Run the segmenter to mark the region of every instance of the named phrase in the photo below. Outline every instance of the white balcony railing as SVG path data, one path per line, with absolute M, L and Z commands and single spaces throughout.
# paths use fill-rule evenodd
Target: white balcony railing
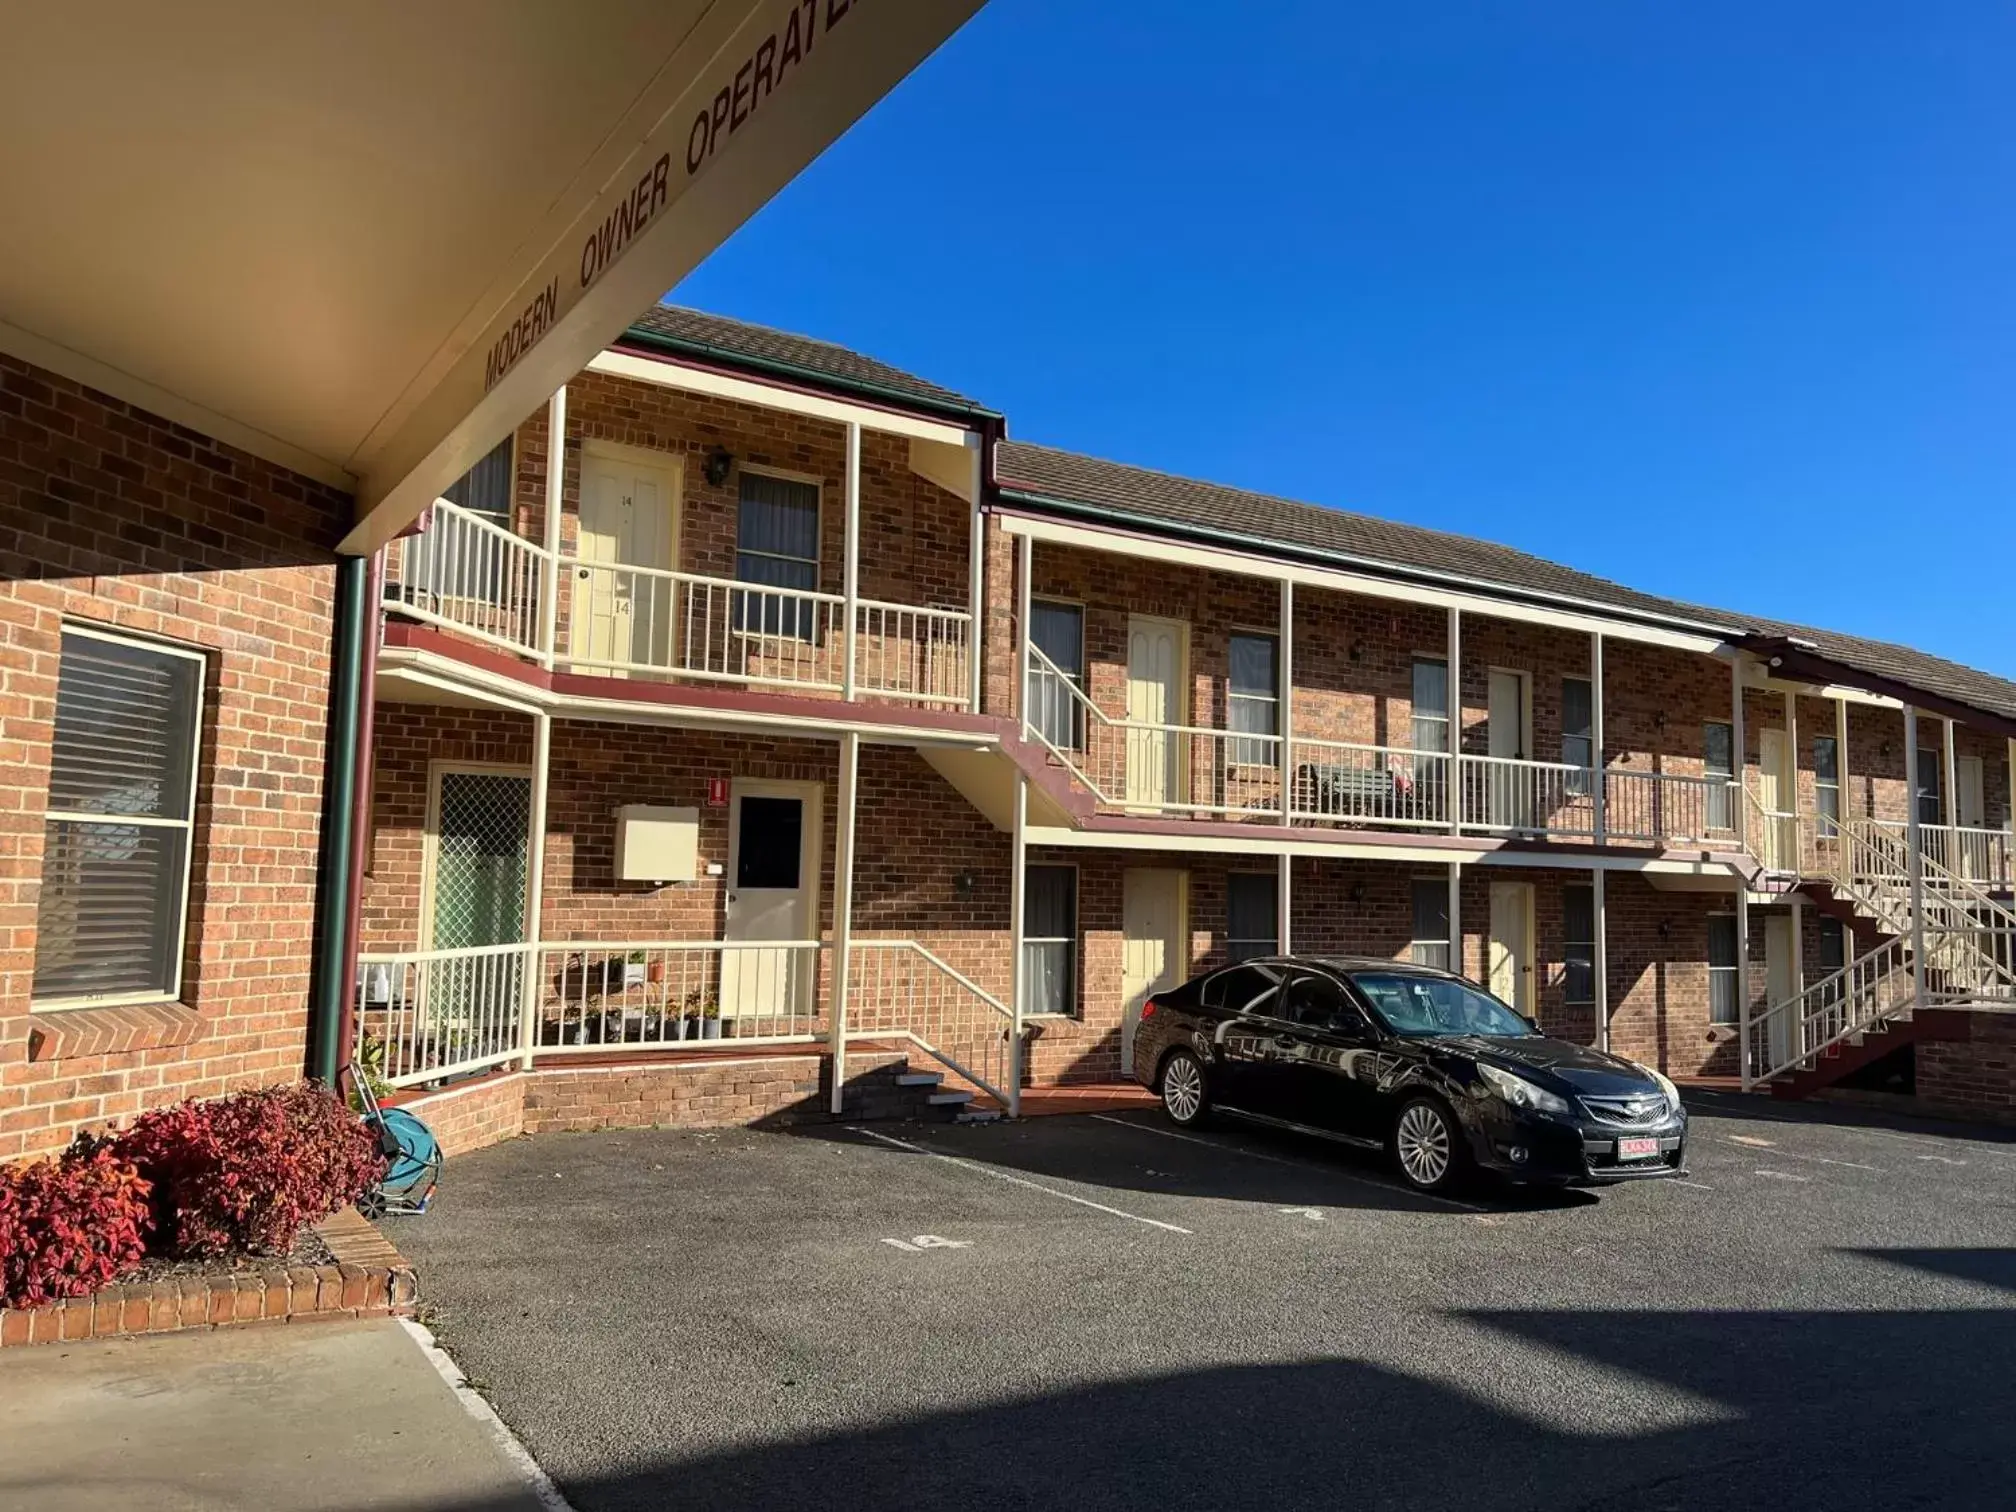
M 815 940 L 745 942 L 566 942 L 541 945 L 532 1049 L 538 1053 L 566 1054 L 622 1048 L 655 1049 L 728 1040 L 740 1043 L 779 1043 L 814 1039 L 819 1021 L 820 980 L 825 947 Z
M 1596 829 L 1592 770 L 1584 766 L 1465 754 L 1459 763 L 1462 821 L 1466 828 L 1507 833 L 1524 833 L 1571 837 L 1593 837 Z
M 1445 753 L 1291 737 L 1292 817 L 1299 822 L 1352 823 L 1400 827 L 1447 827 L 1450 818 L 1451 758 Z
M 1605 833 L 1612 840 L 1721 849 L 1736 848 L 1734 783 L 1719 776 L 1697 777 L 1608 767 L 1603 774 Z
M 521 943 L 423 952 L 366 953 L 359 956 L 357 1021 L 365 1063 L 396 1087 L 469 1073 L 516 1059 L 522 1048 L 522 1008 L 534 949 Z
M 452 630 L 552 665 L 621 677 L 659 677 L 838 695 L 848 690 L 848 600 L 842 595 L 564 555 L 557 557 L 485 517 L 441 500 L 422 534 L 394 541 L 386 553 L 386 605 L 393 613 Z M 854 605 L 853 690 L 857 696 L 930 706 L 969 707 L 972 698 L 972 615 L 963 611 L 857 598 Z M 542 606 L 552 582 L 551 646 Z
M 448 628 L 495 646 L 531 655 L 539 651 L 541 631 L 540 605 L 545 577 L 544 550 L 484 516 L 441 500 L 433 506 L 426 528 L 419 534 L 395 539 L 385 550 L 385 596 L 388 607 L 409 618 Z
M 2008 889 L 2016 878 L 2011 876 L 2011 832 L 1980 827 L 1924 824 L 1920 826 L 1920 847 L 1927 858 L 1947 870 L 1967 880 L 2000 889 Z M 1905 821 L 1878 820 L 1873 822 L 1903 844 L 1909 831 Z

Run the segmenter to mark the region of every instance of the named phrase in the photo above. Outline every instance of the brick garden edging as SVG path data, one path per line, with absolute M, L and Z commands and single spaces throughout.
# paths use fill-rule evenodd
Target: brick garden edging
M 314 1226 L 335 1257 L 335 1263 L 313 1267 L 269 1265 L 221 1275 L 195 1275 L 117 1284 L 95 1293 L 32 1310 L 0 1309 L 0 1347 L 146 1334 L 253 1323 L 412 1315 L 418 1290 L 411 1263 L 352 1207 Z

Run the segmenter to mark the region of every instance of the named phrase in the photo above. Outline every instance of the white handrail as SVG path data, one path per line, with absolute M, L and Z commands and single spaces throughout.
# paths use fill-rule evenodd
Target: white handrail
M 439 498 L 431 509 L 432 517 L 425 531 L 388 542 L 383 559 L 386 605 L 406 617 L 448 628 L 496 646 L 529 655 L 539 654 L 545 581 L 543 548 L 482 515 Z
M 1015 1106 L 1014 1092 L 1020 1080 L 1021 1046 L 1015 1035 L 1015 1015 L 1009 1006 L 919 942 L 907 939 L 857 938 L 851 942 L 848 1041 L 898 1038 L 909 1041 L 1009 1110 Z

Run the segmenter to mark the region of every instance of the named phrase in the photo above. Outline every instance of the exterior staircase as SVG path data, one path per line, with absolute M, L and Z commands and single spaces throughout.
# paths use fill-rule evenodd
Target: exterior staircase
M 1967 1010 L 2016 1011 L 2016 911 L 1979 885 L 1921 854 L 1915 890 L 1907 840 L 1869 820 L 1838 820 L 1813 834 L 1801 850 L 1800 889 L 1830 914 L 1880 937 L 1878 943 L 1792 997 L 1769 1005 L 1749 1022 L 1746 1064 L 1748 1085 L 1769 1085 L 1775 1095 L 1802 1098 L 1908 1042 L 1969 1037 Z

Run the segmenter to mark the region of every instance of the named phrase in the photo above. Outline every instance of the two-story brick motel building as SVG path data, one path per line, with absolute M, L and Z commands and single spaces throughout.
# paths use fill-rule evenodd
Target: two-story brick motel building
M 907 1071 L 939 1072 L 941 1092 L 1013 1106 L 1022 1087 L 1110 1081 L 1130 1072 L 1130 1014 L 1154 987 L 1242 953 L 1347 951 L 1454 965 L 1561 1036 L 1599 1043 L 1680 1077 L 1731 1076 L 1793 1095 L 1851 1087 L 1929 1111 L 2016 1118 L 2011 813 L 2016 684 L 1904 648 L 1661 599 L 1491 544 L 1013 442 L 1002 416 L 930 382 L 824 343 L 669 307 L 648 313 L 373 561 L 360 750 L 329 748 L 336 550 L 352 519 L 344 494 L 21 360 L 0 356 L 0 753 L 0 1157 L 42 1151 L 166 1100 L 299 1075 L 324 1027 L 422 1105 L 455 1150 L 520 1131 L 902 1108 Z M 335 755 L 362 759 L 355 886 L 317 885 Z M 340 932 L 339 1025 L 311 1023 L 311 961 Z

